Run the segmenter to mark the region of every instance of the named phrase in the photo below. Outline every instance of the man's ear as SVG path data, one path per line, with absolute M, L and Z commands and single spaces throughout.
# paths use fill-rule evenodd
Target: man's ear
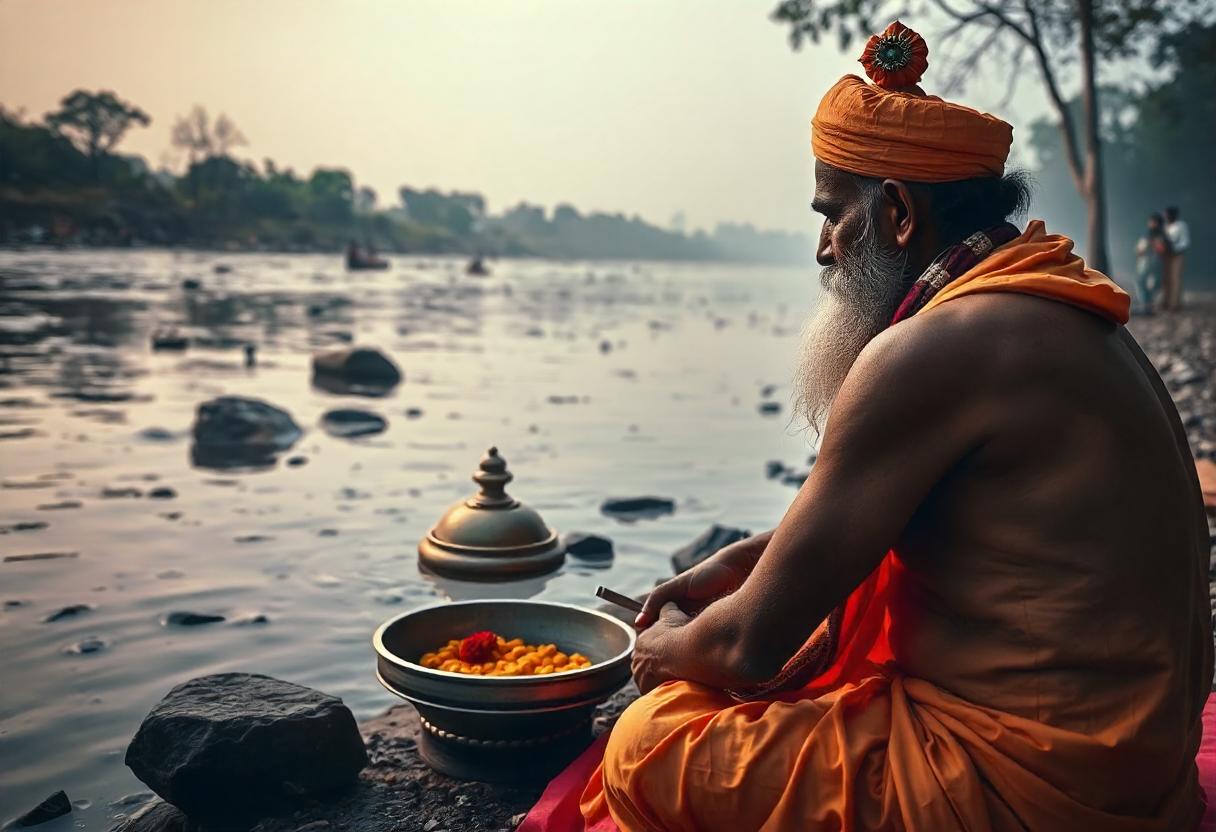
M 918 219 L 917 206 L 912 194 L 906 183 L 893 179 L 885 179 L 881 184 L 884 197 L 884 209 L 894 233 L 894 242 L 901 249 L 908 249 L 915 232 L 918 228 Z

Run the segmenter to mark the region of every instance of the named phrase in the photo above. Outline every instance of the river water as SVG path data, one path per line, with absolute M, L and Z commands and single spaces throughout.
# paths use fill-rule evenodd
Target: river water
M 348 273 L 330 256 L 93 250 L 0 251 L 0 554 L 76 553 L 74 557 L 0 562 L 0 821 L 13 817 L 62 787 L 77 806 L 73 816 L 43 829 L 103 829 L 146 795 L 121 759 L 141 718 L 172 686 L 200 674 L 238 670 L 269 674 L 341 696 L 362 719 L 395 701 L 376 683 L 370 634 L 387 617 L 443 598 L 531 597 L 592 605 L 598 582 L 635 595 L 670 573 L 669 554 L 716 522 L 760 531 L 778 522 L 795 489 L 765 475 L 768 459 L 805 470 L 810 438 L 789 423 L 789 386 L 800 326 L 818 291 L 814 270 L 733 265 L 498 261 L 489 278 L 469 277 L 455 258 L 397 258 L 386 273 Z M 560 572 L 530 581 L 482 586 L 433 578 L 418 571 L 416 544 L 447 506 L 476 489 L 468 477 L 489 445 L 497 445 L 516 478 L 508 491 L 531 505 L 557 530 L 594 532 L 613 538 L 616 558 L 606 567 L 569 560 Z M 288 410 L 306 432 L 274 467 L 256 471 L 207 469 L 192 462 L 190 430 L 198 404 L 223 393 L 259 397 Z M 310 353 L 351 343 L 379 346 L 399 364 L 406 378 L 388 396 L 367 398 L 330 393 L 311 384 Z M 338 406 L 366 409 L 389 421 L 385 433 L 352 441 L 328 435 L 318 424 L 323 413 Z M 604 498 L 643 495 L 673 498 L 677 509 L 669 516 L 626 523 L 600 512 Z M 167 325 L 192 338 L 186 352 L 152 351 L 149 336 Z M 164 621 L 175 610 L 224 616 L 223 622 L 183 628 Z M 245 367 L 244 344 L 257 345 L 257 366 Z M 45 619 L 73 604 L 88 608 L 52 621 Z M 765 400 L 781 403 L 778 415 L 759 412 Z

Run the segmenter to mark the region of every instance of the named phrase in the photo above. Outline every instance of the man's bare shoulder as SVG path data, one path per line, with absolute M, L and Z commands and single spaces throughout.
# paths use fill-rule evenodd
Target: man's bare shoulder
M 897 324 L 877 336 L 860 355 L 854 368 L 872 382 L 894 385 L 926 385 L 945 394 L 979 390 L 1017 374 L 1038 368 L 1043 360 L 1104 333 L 1108 328 L 1092 315 L 1058 302 L 1012 293 L 989 293 L 959 298 Z

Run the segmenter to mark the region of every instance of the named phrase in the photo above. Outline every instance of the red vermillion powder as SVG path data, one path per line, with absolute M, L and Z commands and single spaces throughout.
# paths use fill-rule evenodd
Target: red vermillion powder
M 461 640 L 459 648 L 459 656 L 460 660 L 471 664 L 475 663 L 480 664 L 492 659 L 494 650 L 497 645 L 497 635 L 490 631 L 482 631 L 473 634 Z

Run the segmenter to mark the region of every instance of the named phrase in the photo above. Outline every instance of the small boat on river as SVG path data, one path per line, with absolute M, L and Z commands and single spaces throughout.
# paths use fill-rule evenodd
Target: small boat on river
M 389 262 L 377 256 L 373 248 L 369 246 L 363 250 L 352 240 L 348 245 L 346 252 L 346 268 L 351 271 L 366 270 L 383 270 L 389 268 Z

